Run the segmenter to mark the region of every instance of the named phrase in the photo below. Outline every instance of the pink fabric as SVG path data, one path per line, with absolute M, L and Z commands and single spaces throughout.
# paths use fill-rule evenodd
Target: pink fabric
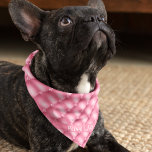
M 69 93 L 56 90 L 42 83 L 33 76 L 30 70 L 30 68 L 31 62 L 33 58 L 38 51 L 38 50 L 29 55 L 28 59 L 27 57 L 26 64 L 23 68 L 24 73 L 25 71 L 25 80 L 27 88 L 29 92 L 29 93 L 34 100 L 40 110 L 53 126 L 57 129 L 63 134 L 71 140 L 80 146 L 84 148 L 95 126 L 98 119 L 99 110 L 98 101 L 98 95 L 100 88 L 98 81 L 96 81 L 96 87 L 94 91 L 90 93 L 84 94 Z

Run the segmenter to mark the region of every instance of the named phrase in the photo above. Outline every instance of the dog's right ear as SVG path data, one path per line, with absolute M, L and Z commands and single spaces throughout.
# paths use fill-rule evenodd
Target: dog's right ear
M 42 24 L 42 19 L 46 13 L 46 12 L 42 10 L 26 0 L 11 0 L 11 2 L 9 4 L 9 12 L 14 23 L 20 31 L 25 41 L 30 41 L 28 40 L 34 41 L 35 38 L 39 31 Z

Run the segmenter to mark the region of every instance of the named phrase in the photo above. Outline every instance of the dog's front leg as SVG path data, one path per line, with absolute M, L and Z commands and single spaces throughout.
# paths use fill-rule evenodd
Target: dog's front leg
M 69 140 L 51 125 L 46 118 L 45 118 L 41 115 L 39 115 L 39 119 L 37 116 L 34 120 L 32 118 L 32 122 L 29 123 L 28 128 L 28 132 L 29 138 L 30 148 L 32 152 L 65 152 L 72 143 L 70 140 Z
M 88 145 L 88 148 L 89 152 L 129 152 L 128 150 L 119 144 L 111 134 L 112 133 L 109 133 L 105 128 L 105 131 L 104 136 L 98 137 L 96 135 L 94 142 L 90 142 Z
M 100 113 L 98 121 L 94 130 L 91 137 L 90 138 L 87 144 L 88 150 L 90 152 L 129 152 L 128 150 L 119 144 L 109 131 L 108 131 L 104 128 L 104 124 L 103 119 L 101 113 Z

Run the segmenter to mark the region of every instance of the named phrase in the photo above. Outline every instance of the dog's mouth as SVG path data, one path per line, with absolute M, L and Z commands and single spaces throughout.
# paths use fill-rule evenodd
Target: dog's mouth
M 102 48 L 105 48 L 109 51 L 111 55 L 114 55 L 116 53 L 115 42 L 115 36 L 113 30 L 111 33 L 103 30 L 98 29 L 93 35 L 89 42 L 88 43 L 85 50 L 87 49 L 91 49 L 92 48 L 97 51 Z
M 104 48 L 105 45 L 108 46 L 108 40 L 107 36 L 103 31 L 99 30 L 98 30 L 95 32 L 94 33 L 85 46 L 85 48 L 86 49 L 80 50 L 84 52 L 87 51 L 88 53 L 93 55 L 94 54 L 99 50 L 102 48 Z
M 99 30 L 97 31 L 96 31 L 91 41 L 91 43 L 95 43 L 93 44 L 97 46 L 96 47 L 97 49 L 101 48 L 103 43 L 107 41 L 107 37 L 105 33 L 103 31 Z

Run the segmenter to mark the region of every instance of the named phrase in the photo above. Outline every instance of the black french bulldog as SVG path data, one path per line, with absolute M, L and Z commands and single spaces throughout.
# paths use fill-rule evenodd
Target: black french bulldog
M 31 71 L 36 78 L 45 84 L 59 90 L 74 93 L 87 93 L 94 90 L 96 78 L 97 74 L 110 58 L 116 53 L 115 42 L 115 35 L 112 29 L 107 24 L 107 14 L 103 2 L 100 0 L 89 0 L 88 6 L 72 7 L 66 7 L 56 10 L 48 11 L 44 11 L 29 2 L 25 0 L 11 0 L 9 7 L 9 11 L 13 21 L 26 41 L 31 41 L 37 45 L 40 51 L 34 58 L 31 67 Z M 21 146 L 34 152 L 69 152 L 83 150 L 83 149 L 79 147 L 53 127 L 40 111 L 34 101 L 29 94 L 26 87 L 24 77 L 24 73 L 21 66 L 2 61 L 0 63 L 0 136 L 15 145 Z M 93 152 L 128 152 L 128 150 L 121 146 L 114 138 L 104 127 L 103 118 L 100 111 L 100 113 L 97 124 L 86 146 L 86 151 Z M 91 85 L 85 85 L 86 83 Z

